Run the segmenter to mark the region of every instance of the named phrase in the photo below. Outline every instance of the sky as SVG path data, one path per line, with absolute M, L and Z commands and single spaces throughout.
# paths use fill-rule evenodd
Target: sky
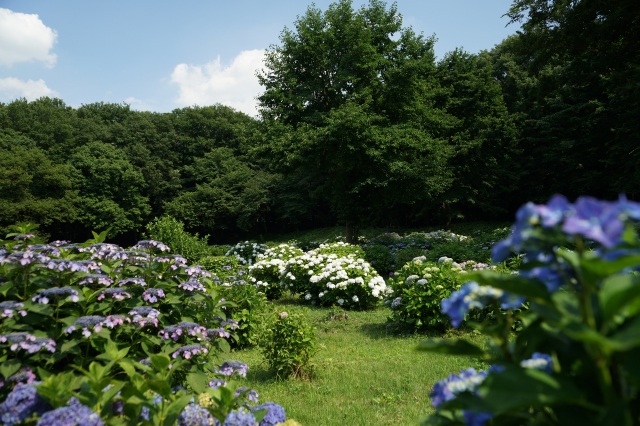
M 254 74 L 261 68 L 264 50 L 279 43 L 283 28 L 294 29 L 297 17 L 303 16 L 312 3 L 324 12 L 334 0 L 92 0 L 0 0 L 0 102 L 5 103 L 21 98 L 31 101 L 44 96 L 62 99 L 67 105 L 75 108 L 97 102 L 126 104 L 136 111 L 169 112 L 177 108 L 223 104 L 253 116 L 257 116 L 256 97 L 263 91 Z M 396 0 L 397 9 L 403 18 L 403 27 L 411 27 L 416 33 L 436 37 L 435 54 L 438 59 L 458 47 L 472 54 L 492 48 L 519 28 L 514 24 L 508 25 L 509 19 L 504 16 L 513 0 Z M 354 9 L 369 4 L 368 0 L 353 0 Z

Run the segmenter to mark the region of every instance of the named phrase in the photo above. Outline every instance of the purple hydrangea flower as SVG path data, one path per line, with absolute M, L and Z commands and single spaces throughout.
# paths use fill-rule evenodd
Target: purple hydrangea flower
M 146 282 L 143 278 L 137 277 L 133 277 L 135 278 L 126 278 L 119 281 L 118 284 L 119 287 L 130 285 L 144 287 L 148 284 Z
M 181 322 L 178 324 L 167 327 L 159 332 L 163 339 L 167 339 L 171 338 L 176 342 L 182 334 L 186 334 L 192 336 L 204 336 L 207 332 L 206 327 L 201 326 L 198 324 L 190 322 Z
M 198 344 L 194 345 L 190 345 L 184 346 L 173 352 L 172 357 L 174 359 L 181 355 L 185 359 L 189 359 L 194 356 L 201 354 L 208 354 L 208 349 Z
M 219 421 L 212 416 L 206 409 L 196 404 L 192 403 L 187 405 L 181 413 L 178 419 L 178 426 L 208 426 L 219 425 Z
M 42 304 L 48 304 L 51 299 L 58 300 L 64 298 L 73 302 L 78 302 L 79 298 L 78 296 L 78 292 L 70 287 L 59 287 L 42 290 L 32 297 L 32 301 Z
M 82 334 L 87 338 L 91 336 L 92 331 L 96 333 L 101 332 L 105 318 L 101 316 L 84 316 L 78 318 L 72 325 L 68 327 L 64 330 L 66 334 L 72 333 L 74 331 L 79 328 L 83 330 Z
M 131 298 L 131 294 L 124 289 L 120 288 L 106 288 L 97 298 L 98 301 L 102 300 L 109 296 L 113 299 L 120 301 Z
M 165 294 L 163 290 L 154 288 L 148 288 L 150 289 L 146 289 L 143 293 L 143 300 L 144 300 L 150 303 L 155 303 L 159 300 L 157 299 L 161 299 L 165 298 Z
M 217 389 L 217 388 L 222 386 L 223 387 L 227 385 L 227 382 L 223 379 L 217 378 L 213 378 L 208 384 L 209 387 L 212 388 Z
M 493 419 L 493 414 L 486 412 L 473 412 L 468 410 L 464 410 L 463 415 L 464 419 L 467 426 L 484 426 L 488 420 Z
M 60 407 L 54 410 L 44 413 L 38 421 L 36 426 L 103 426 L 104 424 L 98 414 L 94 412 L 88 407 L 82 404 L 75 398 L 71 398 L 66 406 Z
M 3 425 L 11 426 L 22 423 L 22 421 L 30 417 L 34 414 L 41 414 L 51 408 L 38 394 L 34 385 L 35 384 L 28 384 L 18 383 L 8 395 L 6 399 L 0 404 L 0 420 Z
M 111 286 L 113 283 L 113 279 L 112 279 L 106 275 L 102 274 L 89 274 L 79 281 L 78 284 L 86 286 L 93 285 L 99 285 L 107 287 Z
M 158 325 L 158 317 L 160 313 L 158 310 L 153 308 L 149 306 L 140 306 L 132 309 L 128 314 L 132 316 L 131 321 L 141 327 L 143 327 L 149 324 L 153 324 L 156 328 Z
M 220 367 L 217 371 L 218 373 L 223 375 L 229 377 L 236 373 L 245 378 L 248 370 L 248 364 L 238 361 L 225 361 Z
M 254 403 L 257 403 L 259 398 L 258 392 L 252 389 L 248 389 L 247 387 L 240 387 L 235 391 L 234 396 L 237 397 L 241 396 L 244 392 L 247 400 Z
M 222 328 L 218 328 L 214 329 L 210 329 L 206 330 L 206 335 L 211 339 L 215 338 L 216 337 L 225 338 L 229 338 L 230 337 L 230 333 Z
M 0 318 L 13 318 L 14 314 L 18 313 L 17 314 L 23 317 L 27 315 L 27 311 L 23 309 L 24 305 L 23 303 L 14 301 L 5 301 L 0 303 Z
M 184 267 L 184 271 L 187 275 L 193 279 L 200 277 L 208 278 L 212 278 L 212 273 L 204 269 L 200 266 L 198 265 L 194 266 Z
M 132 247 L 133 250 L 146 250 L 153 251 L 158 250 L 161 252 L 166 252 L 170 251 L 170 247 L 161 242 L 153 240 L 142 240 Z
M 279 423 L 282 423 L 286 421 L 286 414 L 284 408 L 278 404 L 271 402 L 267 402 L 253 408 L 253 411 L 265 409 L 268 411 L 260 422 L 258 426 L 274 426 Z
M 187 281 L 179 284 L 178 287 L 187 291 L 193 292 L 194 291 L 200 291 L 204 292 L 205 288 L 200 282 L 196 281 Z

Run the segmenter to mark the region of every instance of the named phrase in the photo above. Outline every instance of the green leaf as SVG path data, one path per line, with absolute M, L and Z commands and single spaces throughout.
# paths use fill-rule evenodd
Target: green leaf
M 6 379 L 17 372 L 20 368 L 22 364 L 18 359 L 12 358 L 14 359 L 9 359 L 5 361 L 0 364 L 0 374 Z
M 621 331 L 611 336 L 610 341 L 615 343 L 612 344 L 617 350 L 624 351 L 636 348 L 640 345 L 640 315 L 628 323 L 623 326 Z
M 516 366 L 506 366 L 504 371 L 497 373 L 490 374 L 478 388 L 478 393 L 484 402 L 493 408 L 492 412 L 496 415 L 519 409 L 527 409 L 532 406 L 536 407 L 569 403 L 584 403 L 584 397 L 581 391 L 570 382 L 538 370 L 521 368 Z
M 610 321 L 617 315 L 624 314 L 624 310 L 628 305 L 640 300 L 640 286 L 637 277 L 630 275 L 615 275 L 605 280 L 602 285 L 599 295 L 603 319 L 606 323 Z
M 170 364 L 171 364 L 171 360 L 169 356 L 165 354 L 152 354 L 150 358 L 151 363 L 156 370 L 164 372 L 168 369 Z
M 452 355 L 482 356 L 486 353 L 482 349 L 464 340 L 459 339 L 455 340 L 447 339 L 430 339 L 422 342 L 418 345 L 417 350 Z
M 189 373 L 187 376 L 187 382 L 194 392 L 199 393 L 203 392 L 204 390 L 208 388 L 208 379 L 206 375 L 202 373 Z
M 493 271 L 480 271 L 469 273 L 467 276 L 469 281 L 476 280 L 479 284 L 488 285 L 503 290 L 513 295 L 522 296 L 531 300 L 546 301 L 550 301 L 550 294 L 544 285 L 538 281 L 516 275 L 500 273 Z

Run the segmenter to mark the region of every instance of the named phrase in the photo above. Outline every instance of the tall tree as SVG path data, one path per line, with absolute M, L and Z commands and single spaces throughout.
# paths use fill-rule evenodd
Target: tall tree
M 368 6 L 355 11 L 350 0 L 342 0 L 331 4 L 325 12 L 311 6 L 295 23 L 295 31 L 285 28 L 280 37 L 281 45 L 272 47 L 267 51 L 264 70 L 257 75 L 265 90 L 259 98 L 263 118 L 269 133 L 269 158 L 276 170 L 293 177 L 304 175 L 314 186 L 313 197 L 327 202 L 339 221 L 347 225 L 347 237 L 352 236 L 354 227 L 383 214 L 386 205 L 399 203 L 430 202 L 446 188 L 449 178 L 443 166 L 448 152 L 442 141 L 435 138 L 429 130 L 435 125 L 430 114 L 426 112 L 434 105 L 429 93 L 435 82 L 434 39 L 415 34 L 410 28 L 402 29 L 402 18 L 394 4 L 389 9 L 383 1 L 371 0 Z M 410 181 L 413 192 L 401 185 Z

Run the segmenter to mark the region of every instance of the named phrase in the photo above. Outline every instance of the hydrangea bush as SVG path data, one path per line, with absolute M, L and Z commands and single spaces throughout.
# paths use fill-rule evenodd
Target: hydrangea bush
M 275 247 L 269 248 L 263 253 L 259 254 L 256 259 L 256 262 L 249 267 L 250 279 L 253 284 L 265 293 L 266 297 L 270 300 L 275 300 L 282 296 L 284 290 L 280 283 L 280 280 L 285 271 L 285 262 L 290 259 L 305 254 L 302 250 L 290 244 L 283 243 Z
M 323 244 L 318 249 L 290 259 L 286 262 L 281 278 L 281 282 L 284 288 L 295 294 L 301 294 L 307 303 L 323 306 L 341 306 L 347 309 L 365 309 L 373 307 L 381 301 L 389 294 L 390 290 L 385 281 L 368 262 L 361 257 L 357 257 L 355 253 L 362 253 L 359 247 L 343 243 Z
M 239 242 L 228 250 L 225 255 L 235 257 L 241 265 L 248 266 L 252 265 L 256 260 L 258 256 L 266 251 L 268 247 L 266 245 L 254 242 L 246 241 L 242 242 Z
M 266 321 L 260 344 L 261 350 L 269 366 L 274 372 L 276 377 L 284 379 L 291 377 L 309 378 L 313 372 L 313 367 L 311 360 L 317 349 L 316 337 L 316 330 L 309 322 L 304 313 L 292 311 L 273 312 Z
M 492 346 L 486 351 L 466 341 L 431 340 L 421 343 L 422 350 L 477 356 L 492 366 L 485 371 L 465 370 L 435 384 L 431 396 L 436 412 L 424 422 L 429 425 L 465 424 L 472 425 L 492 424 L 496 425 L 529 424 L 631 425 L 640 423 L 640 371 L 637 360 L 640 352 L 640 240 L 636 229 L 640 216 L 640 204 L 628 201 L 624 196 L 612 202 L 582 196 L 572 203 L 562 196 L 554 196 L 544 205 L 529 203 L 519 209 L 510 235 L 492 248 L 492 257 L 498 263 L 517 255 L 520 267 L 518 274 L 501 274 L 494 271 L 480 271 L 467 274 L 469 281 L 442 303 L 442 309 L 458 327 L 472 310 L 487 308 L 494 310 L 496 323 L 474 325 L 491 339 Z M 518 333 L 511 336 L 515 324 Z
M 466 273 L 469 271 L 496 268 L 487 264 L 470 261 L 459 263 L 454 262 L 452 258 L 443 257 L 437 262 L 426 261 L 426 257 L 418 257 L 407 263 L 389 279 L 389 284 L 393 291 L 385 302 L 391 309 L 390 321 L 400 327 L 415 330 L 422 330 L 426 329 L 442 331 L 449 327 L 449 317 L 441 311 L 441 302 L 450 296 L 452 292 L 458 290 L 466 278 Z
M 250 410 L 257 421 L 263 418 L 267 410 L 251 411 L 258 400 L 250 391 L 239 389 L 232 372 L 220 365 L 220 357 L 229 347 L 228 341 L 238 323 L 225 315 L 226 302 L 212 279 L 212 274 L 197 265 L 190 265 L 182 256 L 170 254 L 168 246 L 156 240 L 145 240 L 128 249 L 105 243 L 103 233 L 84 244 L 72 244 L 61 241 L 44 244 L 35 243 L 33 235 L 17 234 L 0 246 L 0 399 L 0 416 L 3 424 L 13 425 L 35 416 L 38 425 L 81 424 L 139 424 L 172 425 L 188 414 L 188 404 L 202 397 L 212 402 L 204 409 L 221 425 L 228 416 L 243 410 Z

